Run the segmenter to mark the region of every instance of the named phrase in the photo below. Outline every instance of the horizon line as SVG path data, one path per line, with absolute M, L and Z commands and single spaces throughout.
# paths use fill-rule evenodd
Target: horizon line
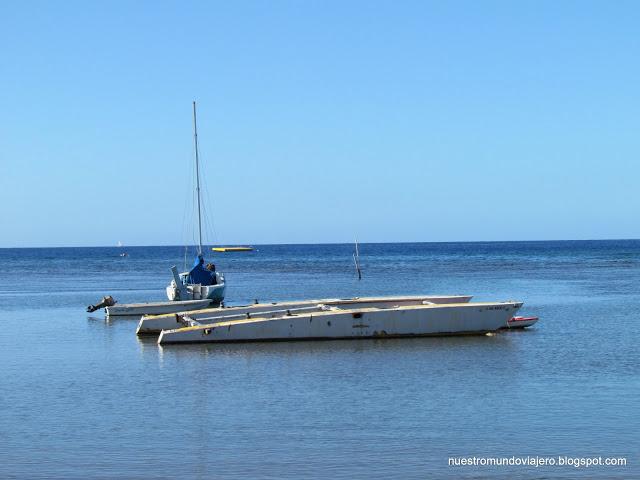
M 458 244 L 479 243 L 532 243 L 555 242 L 594 242 L 617 241 L 638 241 L 638 238 L 601 238 L 597 239 L 554 239 L 532 240 L 483 240 L 439 241 L 400 241 L 384 242 L 380 241 L 364 242 L 357 241 L 359 245 L 400 244 L 449 244 L 454 243 Z M 79 248 L 121 248 L 170 247 L 195 247 L 196 245 L 162 244 L 154 245 L 115 245 L 88 245 L 66 246 L 56 246 L 0 247 L 0 250 L 11 249 L 56 249 Z M 225 244 L 207 244 L 207 246 L 212 245 L 225 247 L 228 246 L 300 246 L 323 245 L 351 245 L 356 242 L 325 242 L 311 243 L 304 242 L 300 243 L 257 243 L 249 244 L 245 243 Z

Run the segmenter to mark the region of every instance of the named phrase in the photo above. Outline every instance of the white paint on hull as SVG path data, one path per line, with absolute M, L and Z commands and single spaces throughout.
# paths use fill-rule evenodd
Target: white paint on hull
M 197 312 L 188 312 L 182 311 L 178 317 L 174 314 L 170 315 L 143 316 L 140 321 L 136 332 L 138 335 L 153 334 L 158 334 L 163 330 L 175 329 L 187 326 L 182 314 L 186 314 L 191 319 L 203 324 L 209 324 L 222 321 L 221 317 L 228 317 L 232 315 L 244 316 L 248 313 L 252 315 L 262 313 L 269 318 L 275 317 L 287 310 L 308 307 L 314 307 L 321 304 L 340 308 L 353 307 L 363 308 L 384 305 L 416 305 L 428 302 L 440 304 L 453 303 L 468 303 L 472 297 L 464 295 L 447 296 L 443 295 L 428 295 L 424 296 L 371 297 L 344 299 L 318 299 L 295 301 L 264 303 L 234 307 L 221 307 L 204 309 Z
M 225 279 L 223 274 L 219 272 L 216 273 L 216 285 L 210 285 L 191 284 L 187 283 L 189 272 L 184 272 L 178 275 L 174 265 L 171 270 L 175 277 L 172 281 L 166 288 L 167 298 L 171 301 L 200 300 L 205 299 L 209 299 L 211 303 L 220 304 L 224 299 L 226 287 Z
M 495 303 L 473 303 L 413 305 L 383 308 L 358 308 L 346 310 L 327 306 L 318 306 L 316 311 L 287 314 L 274 318 L 248 318 L 162 331 L 158 340 L 158 344 L 231 342 L 284 340 L 398 337 L 439 335 L 478 334 L 495 331 L 501 328 L 522 306 L 522 302 L 499 302 Z
M 211 304 L 210 300 L 205 299 L 203 300 L 175 301 L 171 302 L 156 302 L 129 304 L 118 304 L 106 308 L 106 314 L 111 317 L 116 316 L 128 316 L 157 315 L 206 308 Z
M 535 324 L 540 319 L 537 317 L 514 317 L 509 319 L 507 323 L 507 328 L 511 329 L 526 328 L 531 326 Z

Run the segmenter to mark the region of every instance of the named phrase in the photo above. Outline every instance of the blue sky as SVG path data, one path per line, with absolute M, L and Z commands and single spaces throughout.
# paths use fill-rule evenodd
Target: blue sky
M 182 244 L 192 238 L 189 228 L 192 172 L 191 101 L 197 99 L 201 153 L 207 192 L 209 243 L 299 243 L 367 241 L 439 241 L 640 238 L 638 187 L 640 139 L 640 5 L 636 2 L 463 2 L 311 2 L 68 2 L 3 2 L 0 6 L 0 232 L 0 247 L 102 245 L 147 245 Z

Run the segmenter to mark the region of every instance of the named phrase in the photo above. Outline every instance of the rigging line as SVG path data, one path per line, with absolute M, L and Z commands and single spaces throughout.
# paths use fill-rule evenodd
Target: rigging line
M 196 204 L 197 200 L 196 194 L 194 192 L 193 196 L 192 211 L 192 217 L 194 220 L 192 223 L 191 236 L 192 234 L 192 241 L 191 245 L 193 245 L 196 251 L 197 254 L 198 252 L 198 248 L 197 229 L 194 227 L 195 223 L 195 219 L 198 212 Z
M 198 150 L 197 127 L 196 107 L 196 103 L 197 102 L 193 101 L 193 114 L 194 136 L 195 153 L 196 169 L 196 186 L 198 209 L 198 231 L 199 241 L 198 245 L 199 249 L 197 253 L 202 254 L 202 241 L 201 218 L 200 193 L 199 168 Z
M 203 214 L 206 225 L 206 231 L 210 236 L 211 239 L 217 239 L 217 233 L 215 223 L 215 216 L 211 214 L 211 209 L 215 212 L 215 205 L 210 194 L 207 169 L 203 168 L 201 170 L 201 183 L 205 201 L 203 204 Z M 206 164 L 206 162 L 201 162 L 201 164 Z
M 184 192 L 185 206 L 185 213 L 183 220 L 182 236 L 181 240 L 184 246 L 193 245 L 194 243 L 193 235 L 194 215 L 194 192 L 193 187 L 195 184 L 195 166 L 193 161 L 194 155 L 194 146 L 191 142 L 189 161 L 185 162 L 190 167 L 185 170 L 189 173 L 185 176 L 188 183 L 183 191 Z
M 210 213 L 209 207 L 210 201 L 208 193 L 208 188 L 206 187 L 204 188 L 205 196 L 207 202 L 203 202 L 204 206 L 203 210 L 204 210 L 203 214 L 205 223 L 205 227 L 211 241 L 215 241 L 217 238 L 217 234 L 215 226 L 215 222 L 212 215 Z
M 215 237 L 212 233 L 211 223 L 210 216 L 207 215 L 207 209 L 205 208 L 204 214 L 205 231 L 208 236 L 209 241 L 215 243 Z
M 189 200 L 190 207 L 189 212 L 190 213 L 189 218 L 187 225 L 185 225 L 184 235 L 185 246 L 192 246 L 196 244 L 195 229 L 193 228 L 195 217 L 195 210 L 194 203 L 195 205 L 195 200 L 192 189 L 190 188 L 190 192 L 191 192 Z
M 189 187 L 190 197 L 191 211 L 190 228 L 189 232 L 190 236 L 189 241 L 189 245 L 194 247 L 197 255 L 198 252 L 198 243 L 195 225 L 195 219 L 198 214 L 197 201 L 198 196 L 196 190 L 192 187 L 196 185 L 196 180 L 198 171 L 196 167 L 195 161 L 191 163 L 192 181 L 190 188 Z M 195 145 L 192 144 L 192 158 L 196 157 L 195 156 Z
M 203 195 L 202 210 L 203 208 L 203 220 L 205 224 L 205 233 L 209 235 L 209 239 L 214 241 L 217 240 L 218 234 L 216 227 L 215 218 L 211 211 L 215 211 L 215 204 L 210 193 L 208 177 L 208 168 L 203 168 L 209 165 L 207 162 L 202 160 L 208 157 L 200 155 L 201 162 L 200 163 L 202 167 L 200 171 L 201 187 L 201 192 Z
M 208 209 L 205 195 L 203 195 L 206 190 L 206 178 L 204 173 L 204 169 L 201 169 L 199 174 L 200 178 L 200 184 L 201 188 L 200 193 L 201 197 L 200 210 L 201 232 L 200 237 L 204 238 L 205 244 L 209 238 L 209 227 L 208 229 L 209 220 Z M 202 161 L 202 157 L 201 157 L 200 165 L 203 166 L 205 162 Z
M 188 225 L 192 225 L 193 219 L 192 220 L 193 212 L 191 206 L 193 205 L 191 195 L 193 180 L 193 169 L 187 169 L 188 174 L 184 176 L 186 187 L 183 191 L 184 192 L 184 200 L 181 236 L 181 242 L 185 247 L 189 240 L 188 237 Z M 191 166 L 191 161 L 187 163 Z

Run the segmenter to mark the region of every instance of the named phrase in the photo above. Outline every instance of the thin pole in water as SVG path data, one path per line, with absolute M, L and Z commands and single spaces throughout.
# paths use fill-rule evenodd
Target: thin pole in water
M 353 255 L 356 271 L 358 275 L 358 280 L 361 280 L 362 276 L 361 271 L 359 260 L 359 256 L 358 243 L 356 239 L 355 244 L 355 252 Z
M 194 134 L 195 153 L 196 169 L 196 190 L 197 194 L 198 216 L 198 235 L 199 237 L 198 254 L 202 255 L 202 244 L 201 221 L 201 204 L 200 193 L 199 170 L 199 160 L 198 147 L 197 130 L 196 107 L 196 103 L 197 102 L 193 101 L 193 112 Z

